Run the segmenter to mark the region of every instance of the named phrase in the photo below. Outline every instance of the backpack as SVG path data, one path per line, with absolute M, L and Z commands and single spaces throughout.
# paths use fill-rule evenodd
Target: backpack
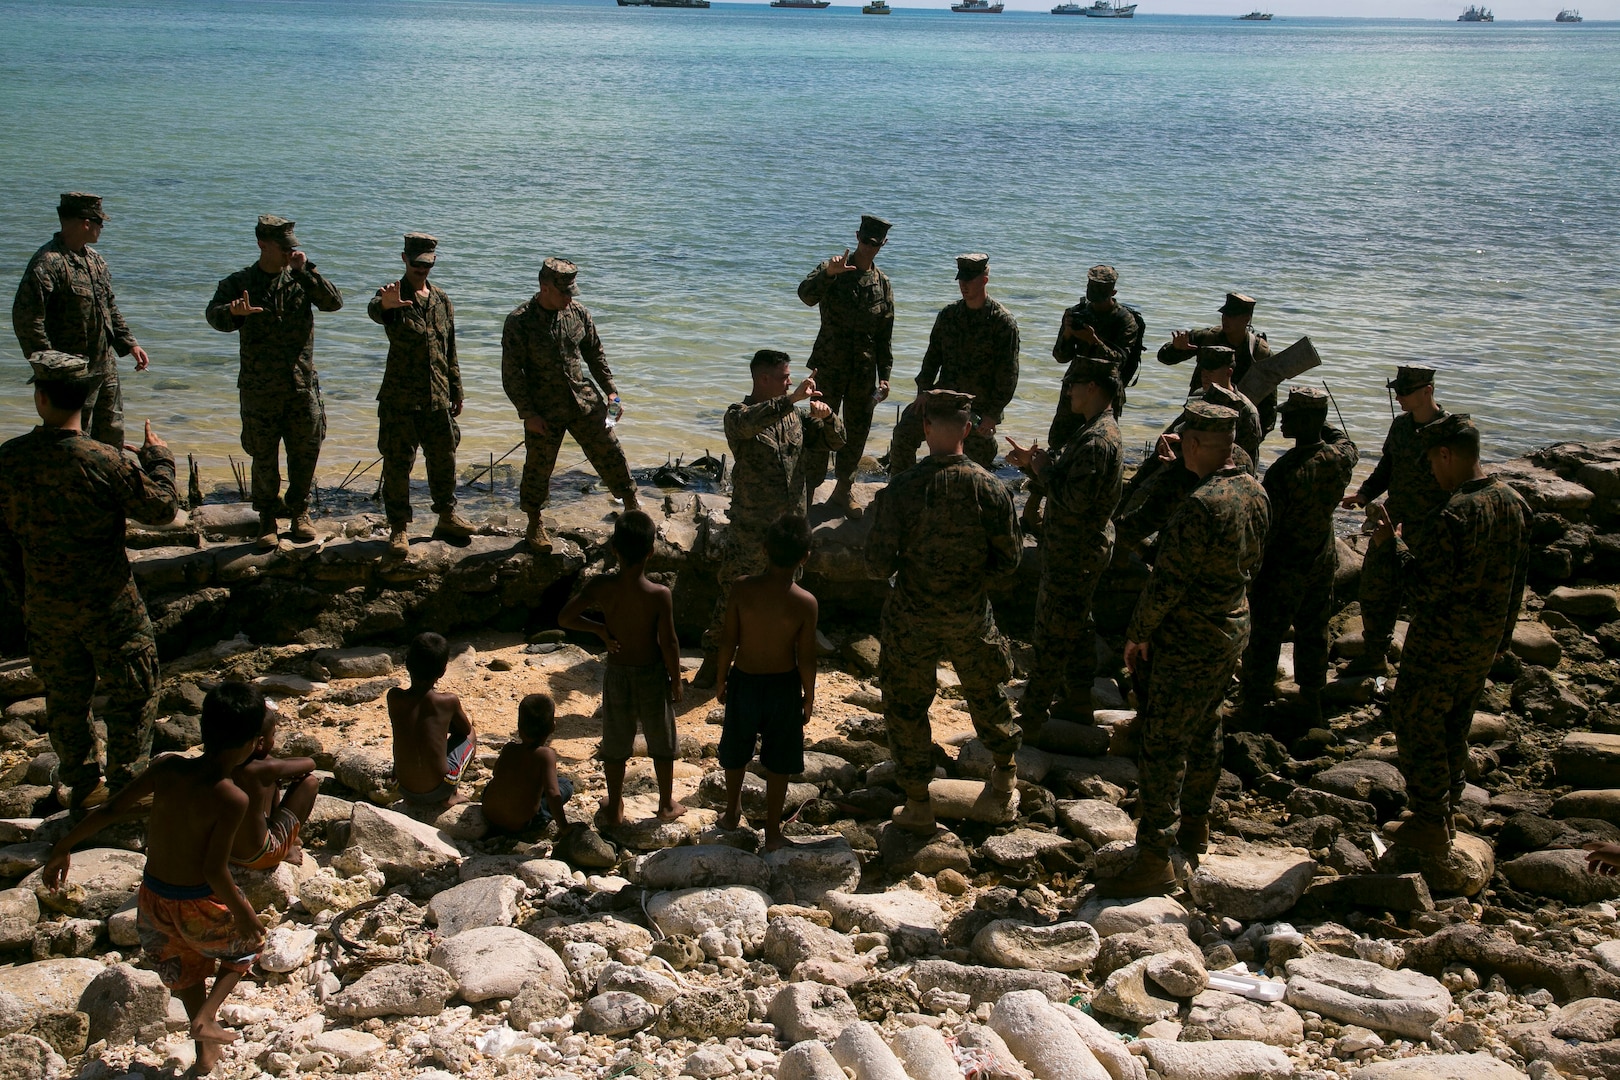
M 1124 305 L 1126 309 L 1134 318 L 1137 330 L 1137 340 L 1134 347 L 1121 365 L 1121 385 L 1125 388 L 1133 386 L 1138 379 L 1141 359 L 1145 346 L 1145 337 L 1146 325 L 1145 320 L 1138 309 L 1129 305 Z

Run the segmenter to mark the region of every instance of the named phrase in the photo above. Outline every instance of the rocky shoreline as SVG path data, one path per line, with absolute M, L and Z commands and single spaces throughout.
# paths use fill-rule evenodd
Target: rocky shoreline
M 1509 658 L 1497 666 L 1471 733 L 1469 829 L 1445 860 L 1384 851 L 1374 833 L 1405 801 L 1381 702 L 1387 680 L 1337 679 L 1327 698 L 1332 724 L 1290 751 L 1264 733 L 1229 733 L 1211 850 L 1174 898 L 1105 904 L 1088 898 L 1091 874 L 1127 855 L 1135 790 L 1129 702 L 1112 679 L 1097 682 L 1098 728 L 1057 723 L 1020 757 L 1018 800 L 1010 810 L 980 797 L 991 757 L 967 732 L 949 669 L 941 669 L 935 802 L 943 828 L 925 841 L 886 825 L 899 800 L 883 738 L 873 630 L 882 592 L 860 563 L 863 522 L 819 522 L 808 582 L 823 600 L 825 692 L 805 773 L 789 789 L 788 849 L 760 855 L 754 831 L 718 829 L 715 707 L 697 694 L 683 709 L 676 793 L 695 809 L 674 824 L 653 818 L 649 771 L 632 764 L 627 828 L 490 837 L 475 801 L 423 821 L 400 811 L 388 754 L 362 719 L 394 679 L 400 641 L 422 629 L 483 638 L 451 664 L 461 693 L 594 684 L 597 658 L 545 627 L 582 577 L 604 568 L 609 502 L 597 495 L 557 508 L 557 550 L 535 558 L 496 515 L 465 548 L 418 539 L 406 560 L 389 562 L 380 518 L 323 519 L 316 543 L 256 552 L 244 507 L 205 505 L 167 529 L 131 533 L 136 575 L 158 625 L 164 673 L 159 749 L 192 746 L 202 689 L 224 676 L 257 678 L 281 704 L 281 753 L 315 756 L 324 776 L 302 864 L 239 877 L 272 932 L 257 969 L 220 1014 L 243 1032 L 215 1075 L 516 1076 L 930 1080 L 961 1077 L 1121 1080 L 1311 1077 L 1591 1080 L 1620 1074 L 1620 883 L 1584 872 L 1580 844 L 1620 836 L 1620 443 L 1556 446 L 1499 467 L 1536 510 L 1531 588 Z M 0 951 L 0 1078 L 150 1076 L 191 1063 L 182 1009 L 138 962 L 132 903 L 142 864 L 138 827 L 102 834 L 105 847 L 79 852 L 63 894 L 37 888 L 48 844 L 63 833 L 38 683 L 24 660 L 0 664 Z M 676 588 L 678 622 L 693 644 L 712 604 L 714 559 L 726 525 L 722 495 L 680 493 L 665 501 L 653 569 Z M 1147 570 L 1133 561 L 1111 573 L 1097 609 L 1102 636 L 1113 649 Z M 588 823 L 604 789 L 584 735 L 563 760 L 578 789 L 569 816 Z M 1026 631 L 1040 556 L 1031 543 L 1017 586 L 995 599 L 998 618 L 1015 639 Z M 1360 648 L 1355 605 L 1338 614 L 1338 655 Z M 1353 596 L 1359 561 L 1353 536 L 1342 543 L 1341 596 Z M 479 789 L 504 734 L 481 719 Z M 573 694 L 580 733 L 588 729 L 589 694 Z

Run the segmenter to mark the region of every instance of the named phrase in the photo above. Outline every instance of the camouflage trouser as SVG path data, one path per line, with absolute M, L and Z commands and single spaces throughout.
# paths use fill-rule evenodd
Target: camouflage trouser
M 418 447 L 424 452 L 433 513 L 444 515 L 456 507 L 455 455 L 460 439 L 459 428 L 448 409 L 403 411 L 384 407 L 379 410 L 378 451 L 383 456 L 382 483 L 385 510 L 390 526 L 402 526 L 413 520 L 409 486 Z
M 102 714 L 107 730 L 107 781 L 116 788 L 125 785 L 146 767 L 150 753 L 155 715 L 158 664 L 152 627 L 133 582 L 108 609 L 92 611 L 66 606 L 30 605 L 27 621 L 29 649 L 34 670 L 46 687 L 48 730 L 62 783 L 81 793 L 95 786 L 102 773 L 97 761 L 90 703 L 98 690 L 108 698 Z
M 1204 816 L 1209 812 L 1219 780 L 1223 756 L 1223 735 L 1219 709 L 1241 654 L 1243 641 L 1234 646 L 1202 641 L 1166 640 L 1159 634 L 1152 640 L 1149 702 L 1140 716 L 1141 744 L 1140 748 L 1137 847 L 1161 853 L 1168 852 L 1180 816 Z
M 733 583 L 740 578 L 762 573 L 768 568 L 768 559 L 763 547 L 766 529 L 753 528 L 733 522 L 728 529 L 718 577 L 720 591 L 703 642 L 705 649 L 714 650 L 719 648 L 729 596 Z
M 914 403 L 904 409 L 891 437 L 888 473 L 892 478 L 917 464 L 917 448 L 925 442 L 924 419 L 921 408 Z M 969 430 L 965 442 L 965 452 L 968 457 L 985 468 L 993 471 L 998 448 L 996 438 L 979 434 L 974 428 Z
M 1060 692 L 1065 700 L 1089 707 L 1096 670 L 1096 646 L 1091 604 L 1103 571 L 1108 566 L 1111 549 L 1103 552 L 1095 566 L 1043 566 L 1036 603 L 1033 640 L 1034 660 L 1019 714 L 1026 728 L 1046 716 L 1056 695 Z
M 1364 640 L 1369 643 L 1386 642 L 1391 639 L 1402 607 L 1406 588 L 1394 542 L 1388 542 L 1369 550 L 1364 557 L 1359 586 L 1359 594 Z M 1407 522 L 1402 525 L 1402 537 L 1408 548 L 1414 550 L 1424 542 L 1417 522 Z
M 1274 697 L 1277 668 L 1283 641 L 1293 626 L 1295 682 L 1302 691 L 1320 691 L 1325 687 L 1330 643 L 1328 623 L 1331 616 L 1335 563 L 1331 560 L 1304 567 L 1264 565 L 1251 586 L 1251 637 L 1242 662 L 1242 678 L 1246 703 L 1262 703 Z
M 1400 768 L 1406 781 L 1408 806 L 1415 816 L 1431 821 L 1444 820 L 1449 800 L 1452 810 L 1458 806 L 1466 781 L 1467 735 L 1494 656 L 1488 651 L 1479 656 L 1453 655 L 1436 657 L 1409 639 L 1390 704 L 1391 723 L 1396 734 Z
M 613 430 L 606 425 L 608 410 L 605 402 L 599 402 L 592 411 L 565 424 L 548 419 L 546 434 L 525 431 L 525 460 L 520 489 L 520 507 L 527 512 L 536 512 L 548 505 L 551 478 L 564 434 L 573 435 L 605 486 L 616 496 L 622 498 L 635 490 L 625 456 Z
M 253 508 L 262 515 L 276 515 L 280 508 L 279 490 L 281 482 L 279 448 L 285 442 L 287 469 L 286 509 L 295 516 L 307 510 L 320 450 L 326 431 L 326 419 L 318 382 L 308 390 L 277 394 L 241 394 L 242 447 L 252 460 L 251 487 Z
M 1022 729 L 1014 722 L 1003 684 L 1012 676 L 1009 644 L 996 628 L 987 600 L 979 611 L 921 616 L 893 611 L 893 602 L 886 606 L 882 622 L 880 672 L 889 747 L 897 768 L 897 780 L 908 794 L 919 795 L 933 776 L 931 724 L 927 713 L 936 695 L 937 665 L 942 658 L 953 664 L 978 737 L 994 755 L 1013 755 L 1022 745 Z
M 110 362 L 101 373 L 102 377 L 86 399 L 81 415 L 82 429 L 95 440 L 122 450 L 124 446 L 125 432 L 120 378 L 116 366 Z
M 856 475 L 869 435 L 875 409 L 876 372 L 871 363 L 867 361 L 862 372 L 853 373 L 835 369 L 818 369 L 816 373 L 817 388 L 824 403 L 838 416 L 841 409 L 846 436 L 846 445 L 837 451 L 835 475 L 839 482 L 850 480 Z M 828 450 L 806 449 L 805 454 L 805 472 L 808 495 L 813 499 L 815 490 L 825 480 L 831 455 Z

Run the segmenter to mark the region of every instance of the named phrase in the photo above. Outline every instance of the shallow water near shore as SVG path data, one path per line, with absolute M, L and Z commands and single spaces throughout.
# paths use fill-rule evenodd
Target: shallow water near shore
M 621 438 L 636 465 L 724 450 L 720 413 L 747 390 L 746 357 L 761 346 L 786 348 L 803 367 L 818 321 L 792 292 L 802 274 L 849 242 L 861 211 L 896 223 L 881 263 L 896 282 L 895 400 L 908 400 L 935 311 L 955 297 L 952 255 L 989 251 L 993 293 L 1021 320 L 1023 377 L 1002 431 L 1044 439 L 1061 369 L 1048 356 L 1059 318 L 1095 261 L 1119 267 L 1122 298 L 1144 311 L 1151 351 L 1176 328 L 1210 323 L 1227 288 L 1259 296 L 1256 324 L 1279 346 L 1310 333 L 1353 435 L 1371 458 L 1390 419 L 1381 381 L 1394 363 L 1416 359 L 1442 364 L 1441 402 L 1476 415 L 1496 458 L 1556 440 L 1620 435 L 1620 416 L 1602 387 L 1619 364 L 1619 245 L 1620 27 L 1288 20 L 1261 27 L 1213 18 L 1142 17 L 1121 25 L 1016 12 L 991 21 L 899 8 L 891 19 L 863 19 L 849 6 L 812 14 L 722 3 L 706 12 L 621 9 L 601 3 L 277 3 L 156 0 L 136 6 L 91 1 L 43 6 L 0 2 L 0 105 L 10 166 L 0 177 L 0 275 L 12 282 L 53 228 L 56 193 L 79 188 L 103 194 L 112 219 L 102 240 L 124 313 L 154 360 L 143 375 L 122 364 L 131 433 L 149 416 L 179 454 L 196 453 L 207 489 L 228 481 L 237 446 L 236 343 L 201 318 L 217 279 L 253 260 L 252 221 L 262 211 L 293 217 L 308 254 L 345 292 L 345 310 L 317 318 L 316 355 L 330 419 L 321 484 L 375 458 L 375 394 L 387 345 L 363 311 L 372 290 L 398 274 L 399 233 L 421 228 L 442 238 L 437 280 L 456 301 L 464 381 L 463 472 L 509 450 L 522 433 L 499 385 L 499 335 L 504 314 L 530 294 L 540 260 L 554 252 L 575 259 L 627 403 Z M 1148 355 L 1126 419 L 1126 442 L 1139 448 L 1174 415 L 1187 377 Z M 19 434 L 33 421 L 14 345 L 0 361 L 0 434 Z M 882 453 L 896 410 L 883 406 L 868 450 Z M 560 467 L 584 456 L 565 444 Z

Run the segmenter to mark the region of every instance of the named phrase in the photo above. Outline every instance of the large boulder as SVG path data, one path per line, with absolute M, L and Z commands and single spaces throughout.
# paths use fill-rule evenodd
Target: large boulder
M 448 971 L 459 987 L 458 996 L 469 1003 L 513 997 L 530 981 L 541 980 L 555 986 L 568 986 L 568 972 L 561 959 L 545 944 L 520 930 L 509 927 L 485 927 L 465 931 L 434 946 L 431 962 Z
M 338 1015 L 358 1019 L 392 1016 L 437 1016 L 459 989 L 455 978 L 446 970 L 433 964 L 401 964 L 386 965 L 367 972 L 357 981 L 344 988 L 330 1001 L 329 1006 Z
M 1211 1038 L 1219 1040 L 1250 1040 L 1281 1047 L 1292 1047 L 1304 1042 L 1303 1020 L 1293 1007 L 1281 1001 L 1263 1002 L 1212 989 L 1206 989 L 1194 997 L 1184 1028 L 1205 1030 Z
M 1451 997 L 1443 985 L 1431 977 L 1405 969 L 1392 971 L 1376 963 L 1321 952 L 1289 960 L 1285 966 L 1289 978 L 1284 999 L 1295 1008 L 1315 1011 L 1341 1021 L 1424 1041 L 1438 1023 L 1451 1011 Z
M 67 1062 L 47 1042 L 32 1035 L 22 1034 L 9 1034 L 0 1039 L 0 1080 L 60 1080 L 67 1075 Z
M 1595 732 L 1573 732 L 1566 735 L 1555 756 L 1556 767 L 1559 781 L 1577 788 L 1607 788 L 1616 786 L 1616 777 L 1620 777 L 1620 735 Z
M 1073 834 L 1098 848 L 1117 841 L 1132 842 L 1136 834 L 1136 824 L 1129 814 L 1112 803 L 1098 799 L 1063 800 L 1057 803 L 1058 820 Z
M 1294 1065 L 1287 1055 L 1274 1046 L 1252 1041 L 1223 1041 L 1183 1042 L 1151 1038 L 1139 1041 L 1140 1051 L 1164 1080 L 1287 1080 L 1295 1075 Z
M 1504 863 L 1501 868 L 1504 875 L 1518 889 L 1575 904 L 1583 904 L 1620 898 L 1620 878 L 1590 873 L 1586 868 L 1585 853 L 1579 850 L 1550 850 L 1530 853 Z
M 655 1025 L 655 1034 L 664 1039 L 684 1038 L 697 1042 L 735 1038 L 744 1034 L 749 1017 L 749 1004 L 742 992 L 731 988 L 705 988 L 681 994 L 664 1005 Z
M 1311 781 L 1310 787 L 1349 799 L 1372 803 L 1383 818 L 1391 818 L 1404 806 L 1406 799 L 1405 780 L 1395 764 L 1373 758 L 1353 758 L 1330 767 L 1316 774 Z
M 1459 832 L 1449 850 L 1442 854 L 1429 854 L 1398 844 L 1391 847 L 1377 864 L 1381 871 L 1392 874 L 1419 873 L 1433 892 L 1443 895 L 1473 896 L 1482 889 L 1495 872 L 1495 855 L 1491 844 L 1481 837 Z
M 514 876 L 491 876 L 468 881 L 437 893 L 430 900 L 427 907 L 428 917 L 437 925 L 441 938 L 451 938 L 468 929 L 490 926 L 511 926 L 517 917 L 519 901 L 524 897 L 526 889 L 522 881 Z
M 930 800 L 936 817 L 942 820 L 966 820 L 989 824 L 1004 824 L 1015 820 L 1020 796 L 1016 790 L 1008 797 L 999 796 L 989 788 L 987 783 L 975 780 L 937 779 L 929 783 Z
M 754 887 L 735 886 L 723 888 L 696 888 L 657 893 L 646 900 L 646 912 L 665 935 L 685 935 L 696 937 L 711 928 L 734 927 L 746 950 L 755 952 L 763 941 L 767 925 L 767 913 L 772 901 L 769 895 Z
M 171 996 L 156 972 L 137 969 L 126 963 L 117 963 L 106 968 L 90 982 L 79 999 L 78 1009 L 89 1018 L 88 1038 L 90 1042 L 105 1040 L 111 1044 L 133 1043 L 147 1028 L 165 1023 Z
M 991 1010 L 989 1025 L 1023 1064 L 1040 1080 L 1110 1080 L 1110 1075 L 1069 1022 L 1043 995 L 1036 991 L 1018 991 L 1004 995 Z
M 909 955 L 932 954 L 944 947 L 940 930 L 945 920 L 944 911 L 937 903 L 918 893 L 907 890 L 872 894 L 827 893 L 820 906 L 830 913 L 837 928 L 847 933 L 855 930 L 884 932 L 890 936 L 892 946 Z
M 1569 1001 L 1556 1016 L 1544 1021 L 1509 1026 L 1506 1033 L 1510 1044 L 1528 1060 L 1547 1060 L 1566 1076 L 1613 1077 L 1620 1074 L 1620 1002 L 1611 999 L 1591 997 Z
M 852 940 L 848 936 L 800 917 L 791 916 L 772 919 L 768 925 L 763 941 L 763 957 L 786 977 L 800 964 L 817 957 L 841 963 L 855 963 L 859 955 Z
M 461 858 L 461 852 L 451 838 L 434 827 L 397 812 L 363 803 L 355 803 L 350 823 L 348 852 L 358 852 L 368 857 L 391 884 L 408 881 L 455 866 Z
M 34 892 L 41 907 L 75 918 L 104 920 L 130 900 L 139 888 L 146 861 L 144 854 L 120 849 L 100 848 L 74 852 L 64 886 L 60 891 L 44 888 L 42 868 L 30 873 L 18 886 Z
M 1352 1071 L 1350 1080 L 1522 1080 L 1525 1074 L 1513 1066 L 1486 1053 L 1423 1055 L 1369 1063 Z
M 648 1026 L 658 1017 L 658 1008 L 637 995 L 628 992 L 616 991 L 596 995 L 585 1002 L 575 1021 L 575 1025 L 580 1031 L 617 1039 L 637 1032 Z
M 1275 918 L 1291 910 L 1309 886 L 1316 870 L 1315 861 L 1306 854 L 1279 850 L 1256 849 L 1237 855 L 1208 854 L 1202 857 L 1189 882 L 1189 890 L 1198 904 L 1222 915 L 1245 921 Z
M 817 905 L 830 892 L 853 892 L 861 882 L 861 862 L 844 836 L 831 836 L 807 840 L 791 840 L 782 847 L 763 856 L 769 872 L 769 890 L 778 902 Z
M 976 957 L 988 964 L 1007 968 L 1041 970 L 1075 974 L 1089 970 L 1098 953 L 1099 937 L 1095 929 L 1085 922 L 1071 921 L 1045 926 L 1032 926 L 1010 918 L 987 923 L 974 937 L 970 948 Z
M 921 993 L 936 989 L 968 996 L 973 1005 L 998 1001 L 1004 994 L 1021 990 L 1036 990 L 1052 1000 L 1066 1000 L 1072 989 L 1069 979 L 1054 972 L 1035 970 L 1019 970 L 960 964 L 939 958 L 915 961 L 910 975 Z
M 45 1013 L 77 1010 L 82 993 L 105 968 L 100 961 L 84 958 L 61 958 L 46 960 L 0 969 L 0 1035 L 25 1030 Z
M 400 791 L 395 777 L 392 756 L 384 749 L 347 745 L 335 754 L 333 770 L 336 779 L 345 787 L 373 803 L 385 806 L 400 798 Z
M 764 859 L 754 853 L 727 845 L 703 844 L 662 849 L 637 859 L 632 872 L 634 879 L 649 889 L 670 889 L 734 885 L 765 887 L 771 878 Z
M 1101 937 L 1106 938 L 1121 934 L 1130 934 L 1146 926 L 1177 923 L 1185 927 L 1190 923 L 1192 916 L 1182 904 L 1169 897 L 1151 897 L 1136 901 L 1116 900 L 1090 900 L 1076 911 L 1076 919 L 1093 925 Z
M 858 1021 L 859 1017 L 849 994 L 839 987 L 809 982 L 796 982 L 783 985 L 772 999 L 767 1012 L 767 1020 L 775 1026 L 779 1040 L 792 1044 L 810 1040 L 830 1042 L 849 1024 Z

